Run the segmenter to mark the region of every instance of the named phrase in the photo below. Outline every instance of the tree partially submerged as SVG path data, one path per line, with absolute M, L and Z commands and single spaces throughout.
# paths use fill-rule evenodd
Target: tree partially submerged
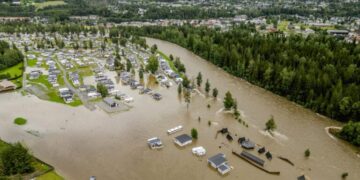
M 108 96 L 109 92 L 108 94 L 108 90 L 107 87 L 100 83 L 98 83 L 97 86 L 97 90 L 101 95 L 103 98 L 107 96 Z
M 197 129 L 193 128 L 191 130 L 191 135 L 193 139 L 198 139 L 198 133 Z
M 266 125 L 266 130 L 269 131 L 274 131 L 277 127 L 277 126 L 273 117 L 272 115 L 271 118 L 267 121 L 265 125 Z
M 28 153 L 28 150 L 19 143 L 15 143 L 17 144 L 12 144 L 3 151 L 1 155 L 1 160 L 3 164 L 3 173 L 6 175 L 10 175 L 21 174 L 30 173 L 34 171 L 34 169 L 31 165 L 31 164 L 33 160 L 32 156 Z
M 223 103 L 224 105 L 225 110 L 230 110 L 234 105 L 234 100 L 231 93 L 228 91 L 227 91 L 225 95 Z

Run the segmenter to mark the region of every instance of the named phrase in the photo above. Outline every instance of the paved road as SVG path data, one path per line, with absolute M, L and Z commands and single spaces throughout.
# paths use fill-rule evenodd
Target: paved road
M 66 77 L 67 77 L 67 72 L 63 67 L 58 61 L 59 60 L 55 60 L 59 67 L 62 72 L 64 81 L 67 87 L 79 97 L 82 102 L 84 106 L 90 110 L 95 110 L 96 108 L 94 104 L 90 103 L 88 98 L 77 89 L 73 87 L 71 83 L 70 83 Z

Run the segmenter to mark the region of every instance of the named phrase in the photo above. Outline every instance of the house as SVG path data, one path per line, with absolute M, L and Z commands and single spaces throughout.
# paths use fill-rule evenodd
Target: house
M 59 88 L 59 92 L 61 99 L 62 97 L 65 103 L 69 103 L 73 102 L 73 94 L 70 89 L 66 88 Z
M 207 161 L 213 168 L 217 169 L 219 173 L 223 175 L 227 173 L 231 170 L 230 166 L 227 164 L 227 160 L 224 153 L 219 153 L 209 158 Z
M 29 79 L 31 80 L 38 79 L 42 73 L 41 71 L 35 70 L 33 71 L 31 71 L 29 75 Z
M 192 143 L 192 137 L 186 134 L 182 134 L 182 135 L 175 137 L 175 138 L 174 142 L 181 147 L 183 147 Z
M 103 100 L 105 104 L 106 104 L 112 108 L 116 107 L 119 105 L 111 98 L 104 98 Z
M 255 144 L 247 138 L 243 137 L 240 137 L 238 141 L 241 146 L 246 149 L 253 149 L 255 148 Z
M 158 137 L 155 137 L 148 139 L 147 142 L 150 148 L 152 149 L 156 149 L 163 148 L 163 145 L 161 141 Z
M 192 148 L 192 153 L 198 156 L 204 156 L 206 153 L 206 151 L 204 147 L 200 146 L 198 147 L 196 147 Z
M 10 81 L 6 80 L 2 80 L 1 82 L 0 80 L 0 92 L 5 91 L 11 90 L 15 90 L 17 86 L 15 84 Z

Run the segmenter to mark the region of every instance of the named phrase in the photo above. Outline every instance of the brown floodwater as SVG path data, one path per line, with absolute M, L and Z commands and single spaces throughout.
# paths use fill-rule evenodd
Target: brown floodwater
M 360 159 L 356 154 L 357 149 L 342 141 L 330 138 L 324 129 L 329 126 L 340 126 L 340 123 L 318 115 L 285 99 L 230 75 L 179 46 L 159 40 L 147 39 L 150 45 L 156 43 L 162 52 L 179 57 L 185 65 L 189 76 L 194 78 L 200 70 L 203 75 L 204 79 L 209 79 L 211 86 L 219 89 L 219 100 L 207 98 L 201 94 L 194 93 L 188 110 L 185 103 L 179 100 L 176 85 L 170 88 L 156 87 L 155 90 L 163 95 L 163 99 L 157 102 L 147 95 L 139 95 L 137 91 L 130 90 L 128 86 L 117 85 L 119 90 L 135 98 L 131 109 L 125 112 L 108 114 L 99 109 L 90 111 L 84 107 L 75 108 L 41 100 L 33 96 L 23 96 L 18 92 L 0 94 L 0 137 L 8 142 L 22 141 L 30 148 L 34 155 L 54 166 L 58 172 L 67 179 L 87 179 L 93 175 L 100 179 L 132 179 L 139 180 L 150 179 L 165 180 L 172 179 L 176 180 L 189 179 L 222 179 L 287 180 L 294 179 L 303 173 L 316 180 L 323 180 L 340 179 L 342 172 L 348 172 L 350 180 L 360 179 Z M 246 162 L 231 154 L 232 149 L 241 153 L 242 149 L 235 141 L 229 143 L 223 135 L 216 136 L 216 131 L 223 127 L 228 127 L 235 139 L 241 136 L 246 136 L 258 144 L 263 145 L 272 152 L 274 157 L 272 161 L 266 161 L 265 167 L 270 170 L 281 171 L 281 176 L 269 175 L 250 165 Z M 183 132 L 190 133 L 191 128 L 197 128 L 199 133 L 199 139 L 189 147 L 179 148 L 172 143 L 174 135 L 168 136 L 165 131 L 178 125 L 184 125 Z M 238 101 L 238 106 L 242 114 L 242 118 L 250 127 L 246 127 L 235 120 L 231 114 L 222 112 L 222 99 L 224 94 L 228 89 Z M 227 175 L 223 177 L 207 165 L 206 158 L 220 152 L 225 153 L 233 170 Z M 166 147 L 160 150 L 149 150 L 145 140 L 155 136 L 160 137 Z M 269 119 L 272 114 L 275 118 L 278 128 L 273 137 L 263 132 L 265 122 Z M 207 156 L 199 158 L 191 154 L 191 148 L 200 145 L 207 149 Z M 13 119 L 19 116 L 27 118 L 29 122 L 24 126 L 17 126 L 12 123 Z M 275 157 L 278 155 L 286 157 L 295 163 L 294 167 Z M 308 147 L 311 151 L 311 155 L 308 159 L 304 157 L 304 152 Z M 116 73 L 108 73 L 114 80 Z M 211 126 L 207 125 L 209 121 L 213 122 Z M 200 116 L 202 121 L 197 121 Z M 264 155 L 259 156 L 264 159 Z

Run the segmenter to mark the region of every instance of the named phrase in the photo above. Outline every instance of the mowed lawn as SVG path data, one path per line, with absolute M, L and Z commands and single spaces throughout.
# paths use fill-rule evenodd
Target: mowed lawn
M 12 78 L 21 76 L 23 72 L 23 62 L 22 62 L 18 64 L 9 68 L 2 70 L 0 70 L 0 75 L 6 74 L 10 74 L 11 79 Z
M 63 1 L 45 1 L 47 2 L 38 3 L 34 3 L 34 6 L 36 7 L 36 11 L 37 10 L 50 6 L 56 6 L 63 5 L 67 4 Z
M 64 178 L 58 175 L 55 171 L 52 171 L 50 172 L 38 177 L 36 177 L 36 180 L 64 180 Z

